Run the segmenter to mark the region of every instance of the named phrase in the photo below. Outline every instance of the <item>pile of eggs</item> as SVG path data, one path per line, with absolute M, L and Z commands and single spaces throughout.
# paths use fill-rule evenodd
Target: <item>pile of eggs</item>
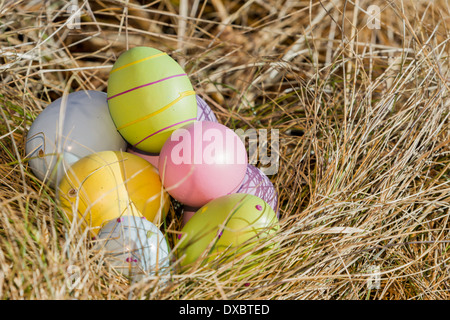
M 41 112 L 31 126 L 27 136 L 26 151 L 29 165 L 37 178 L 55 189 L 58 200 L 74 227 L 87 232 L 97 247 L 120 273 L 130 275 L 164 273 L 171 269 L 171 261 L 179 261 L 182 268 L 198 261 L 207 262 L 223 255 L 228 250 L 271 235 L 278 230 L 277 194 L 273 185 L 262 171 L 249 163 L 244 143 L 234 131 L 219 123 L 209 106 L 194 91 L 188 76 L 177 62 L 163 52 L 150 47 L 137 47 L 120 54 L 109 75 L 107 93 L 92 90 L 73 92 L 54 101 Z M 171 198 L 184 205 L 182 228 L 177 231 L 173 242 L 177 245 L 176 257 L 172 256 L 167 236 L 160 231 L 170 207 Z

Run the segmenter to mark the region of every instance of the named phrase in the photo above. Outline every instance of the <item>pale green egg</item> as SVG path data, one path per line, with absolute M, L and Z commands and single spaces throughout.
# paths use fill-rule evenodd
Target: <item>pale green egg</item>
M 230 248 L 236 248 L 243 245 L 242 252 L 250 249 L 261 241 L 277 232 L 279 228 L 278 218 L 272 208 L 263 200 L 253 195 L 236 193 L 236 194 L 227 195 L 213 200 L 198 210 L 187 222 L 181 231 L 179 242 L 179 256 L 181 259 L 181 265 L 184 266 L 194 262 L 202 256 L 205 262 L 212 260 Z
M 159 153 L 164 143 L 174 130 L 197 119 L 197 105 L 196 96 L 188 76 L 178 63 L 167 54 L 156 49 L 148 47 L 135 47 L 121 54 L 114 64 L 109 76 L 107 93 L 110 113 L 117 129 L 127 142 L 141 150 L 153 153 Z

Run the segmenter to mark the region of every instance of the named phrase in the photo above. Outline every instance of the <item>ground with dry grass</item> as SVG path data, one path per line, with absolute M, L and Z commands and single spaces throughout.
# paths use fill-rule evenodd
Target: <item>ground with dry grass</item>
M 2 1 L 0 5 L 0 68 L 2 85 L 0 91 L 0 297 L 4 299 L 136 299 L 450 299 L 449 265 L 450 139 L 449 116 L 449 39 L 450 7 L 447 1 L 399 0 L 245 1 L 220 0 L 136 1 Z M 27 130 L 35 117 L 52 101 L 67 92 L 88 89 L 106 91 L 109 70 L 119 54 L 127 49 L 139 45 L 151 46 L 167 52 L 185 68 L 196 90 L 210 105 L 221 122 L 232 128 L 278 129 L 280 134 L 280 169 L 271 179 L 279 192 L 281 229 L 274 239 L 279 245 L 264 253 L 260 262 L 242 261 L 194 268 L 182 274 L 175 273 L 168 279 L 155 277 L 133 284 L 99 261 L 83 235 L 67 236 L 68 224 L 54 199 L 54 192 L 36 180 L 28 167 L 24 146 Z M 164 232 L 169 235 L 179 229 L 181 220 L 176 207 L 172 207 Z M 379 30 L 368 18 L 369 5 L 377 5 L 381 12 Z M 74 267 L 81 279 L 80 285 L 71 291 L 66 284 Z M 68 20 L 70 13 L 80 13 L 79 28 Z M 252 267 L 252 274 L 245 278 L 239 277 L 240 269 Z

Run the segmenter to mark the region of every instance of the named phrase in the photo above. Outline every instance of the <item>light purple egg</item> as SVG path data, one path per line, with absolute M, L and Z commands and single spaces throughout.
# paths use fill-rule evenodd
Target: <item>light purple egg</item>
M 211 109 L 207 103 L 198 95 L 196 95 L 198 109 L 197 107 L 197 120 L 200 121 L 207 121 L 216 122 L 217 124 L 218 121 L 216 117 Z
M 274 211 L 279 218 L 278 195 L 276 190 L 274 186 L 268 177 L 258 168 L 254 166 L 249 164 L 242 184 L 236 193 L 244 193 L 254 195 L 264 200 L 267 204 L 271 206 Z

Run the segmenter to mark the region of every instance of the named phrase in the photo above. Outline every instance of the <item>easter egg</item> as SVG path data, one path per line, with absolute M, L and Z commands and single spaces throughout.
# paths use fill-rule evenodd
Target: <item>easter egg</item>
M 242 193 L 251 194 L 256 196 L 262 199 L 271 206 L 272 209 L 279 214 L 278 205 L 278 195 L 276 191 L 274 186 L 268 177 L 258 168 L 250 164 L 249 164 L 242 184 L 236 193 Z
M 201 257 L 207 261 L 211 260 L 225 252 L 223 251 L 242 246 L 242 252 L 249 249 L 259 241 L 275 233 L 279 228 L 279 224 L 276 215 L 272 209 L 264 200 L 252 195 L 235 193 L 215 199 L 205 205 L 192 216 L 182 229 L 180 234 L 181 238 L 178 243 L 179 247 L 179 257 L 182 267 L 192 263 Z
M 126 151 L 126 142 L 117 131 L 109 113 L 106 93 L 91 90 L 74 92 L 67 95 L 67 100 L 63 104 L 63 98 L 56 99 L 42 111 L 33 122 L 28 133 L 25 147 L 29 165 L 34 174 L 38 179 L 48 182 L 51 187 L 56 187 L 69 166 L 78 160 L 92 153 L 106 150 L 121 151 Z
M 194 207 L 199 207 L 218 197 L 237 191 L 243 181 L 247 167 L 248 160 L 245 146 L 237 134 L 222 124 L 208 121 L 199 121 L 176 130 L 166 142 L 161 150 L 159 162 L 159 173 L 164 187 L 171 196 L 183 204 Z
M 159 176 L 155 167 L 143 159 L 135 155 L 125 152 L 102 151 L 90 155 L 79 160 L 70 167 L 66 175 L 61 181 L 59 188 L 59 198 L 62 207 L 70 219 L 83 228 L 88 227 L 96 235 L 101 225 L 107 221 L 115 219 L 123 215 L 131 215 L 141 217 L 145 217 L 150 221 L 159 225 L 169 208 L 169 199 L 167 193 L 163 190 Z
M 103 226 L 95 239 L 95 244 L 94 249 L 103 251 L 106 260 L 119 272 L 127 276 L 137 277 L 142 276 L 147 274 L 152 275 L 156 273 L 163 274 L 168 272 L 170 265 L 169 256 L 170 250 L 167 242 L 163 234 L 155 225 L 144 218 L 133 216 L 123 216 L 116 219 L 109 221 Z
M 197 121 L 205 121 L 218 122 L 218 121 L 214 113 L 209 106 L 201 97 L 197 95 L 196 97 L 197 101 Z
M 197 103 L 191 82 L 185 72 L 178 63 L 165 53 L 151 47 L 135 47 L 121 54 L 114 64 L 109 76 L 107 89 L 109 110 L 117 129 L 127 142 L 141 150 L 152 153 L 159 153 L 164 143 L 174 130 L 184 125 L 195 121 L 197 117 Z

